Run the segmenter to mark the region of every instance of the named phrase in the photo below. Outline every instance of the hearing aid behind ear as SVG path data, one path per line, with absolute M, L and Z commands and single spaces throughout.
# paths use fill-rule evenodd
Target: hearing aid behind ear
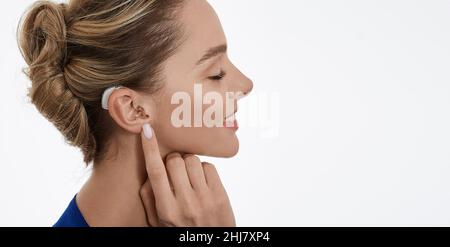
M 108 110 L 108 104 L 109 98 L 113 91 L 120 88 L 124 88 L 121 86 L 114 86 L 106 89 L 103 93 L 101 102 L 102 106 L 103 109 Z

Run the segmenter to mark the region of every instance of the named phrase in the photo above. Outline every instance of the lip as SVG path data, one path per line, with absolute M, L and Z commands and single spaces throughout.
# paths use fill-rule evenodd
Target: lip
M 239 127 L 237 120 L 233 120 L 235 121 L 228 121 L 224 122 L 224 127 L 228 129 L 230 129 L 236 131 L 240 128 Z
M 228 129 L 230 129 L 236 131 L 239 129 L 238 121 L 236 119 L 236 113 L 237 111 L 234 112 L 234 113 L 226 117 L 224 121 L 224 127 Z

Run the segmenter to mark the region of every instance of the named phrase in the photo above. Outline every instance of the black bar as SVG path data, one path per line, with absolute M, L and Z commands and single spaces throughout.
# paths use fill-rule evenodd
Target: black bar
M 226 228 L 214 228 L 200 227 L 198 228 L 0 228 L 0 239 L 5 242 L 17 244 L 32 243 L 34 247 L 39 243 L 54 243 L 63 245 L 68 244 L 104 244 L 109 242 L 126 246 L 171 246 L 188 247 L 225 246 L 229 247 L 240 246 L 264 247 L 281 246 L 327 246 L 345 245 L 365 246 L 369 244 L 376 244 L 382 246 L 395 244 L 402 246 L 407 243 L 417 244 L 422 243 L 429 247 L 432 242 L 441 243 L 435 246 L 447 245 L 450 228 L 412 228 L 376 228 L 372 227 L 360 228 L 351 227 L 339 228 L 325 228 L 321 227 L 313 228 L 287 227 L 248 227 Z

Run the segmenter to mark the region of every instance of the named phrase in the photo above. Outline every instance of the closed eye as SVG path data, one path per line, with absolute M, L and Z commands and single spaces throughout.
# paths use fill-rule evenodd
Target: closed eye
M 221 70 L 219 74 L 217 75 L 208 77 L 208 79 L 216 81 L 220 81 L 221 80 L 226 76 L 226 72 L 222 70 Z

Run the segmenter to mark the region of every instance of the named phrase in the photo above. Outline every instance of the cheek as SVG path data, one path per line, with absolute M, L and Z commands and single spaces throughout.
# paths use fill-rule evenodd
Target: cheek
M 202 124 L 202 127 L 176 127 L 172 122 L 172 116 L 176 109 L 181 105 L 175 105 L 171 104 L 171 94 L 170 97 L 165 97 L 164 102 L 159 108 L 157 127 L 156 129 L 159 142 L 173 152 L 180 152 L 217 157 L 231 157 L 237 154 L 239 147 L 239 142 L 237 137 L 235 131 L 222 127 L 207 127 Z M 201 114 L 203 117 L 206 110 L 211 106 L 202 104 L 202 97 L 191 92 L 189 93 L 191 100 L 190 110 L 191 114 L 190 120 L 191 126 L 194 126 L 194 113 L 199 111 L 194 110 L 196 103 L 197 107 L 201 106 Z M 223 118 L 221 115 L 219 118 Z

